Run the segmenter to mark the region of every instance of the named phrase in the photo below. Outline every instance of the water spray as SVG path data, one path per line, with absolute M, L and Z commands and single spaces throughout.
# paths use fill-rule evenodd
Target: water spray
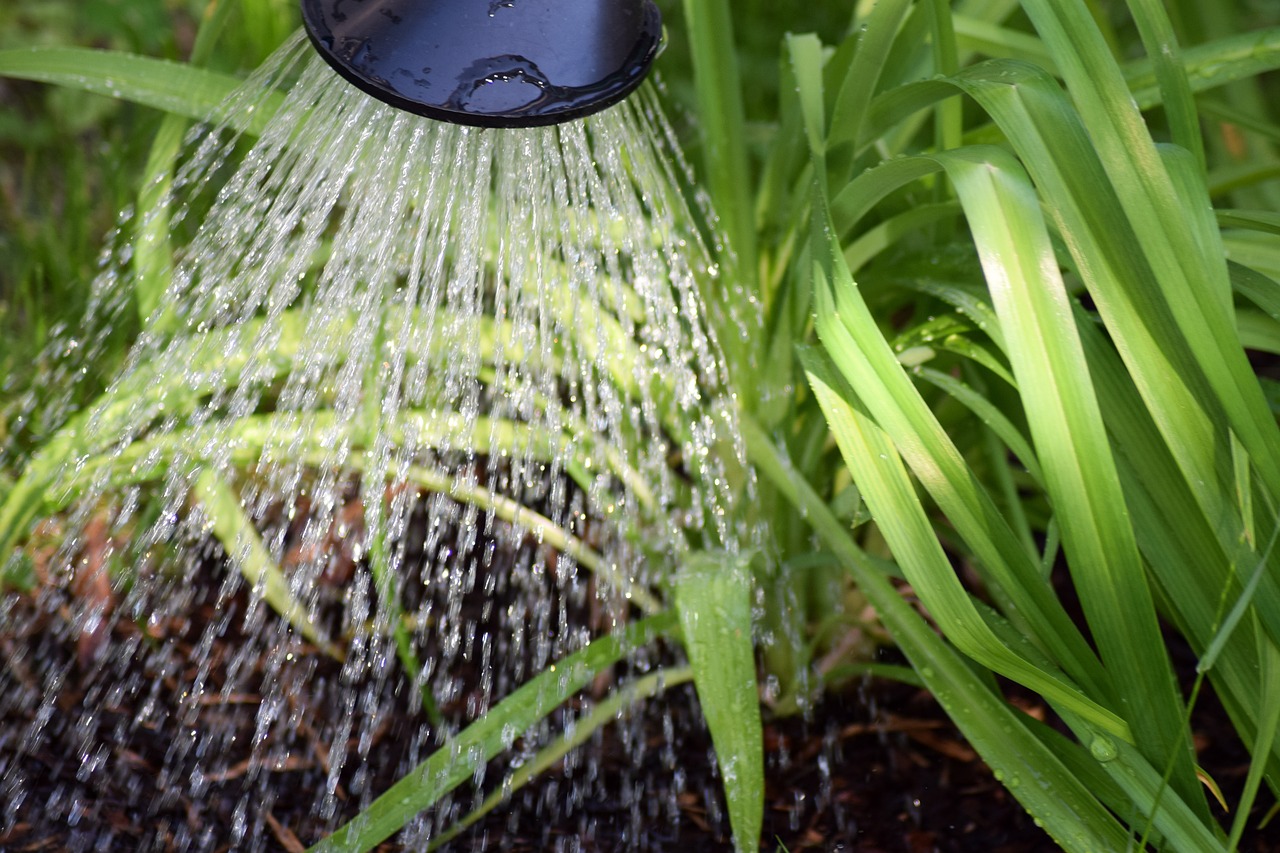
M 301 0 L 305 29 L 320 55 L 347 80 L 366 93 L 397 108 L 442 121 L 482 127 L 532 127 L 562 123 L 601 111 L 628 96 L 643 80 L 661 45 L 661 14 L 651 0 Z
M 26 722 L 16 737 L 0 731 L 0 832 L 20 819 L 76 847 L 266 852 L 276 824 L 310 840 L 368 825 L 390 834 L 398 824 L 358 816 L 381 796 L 399 805 L 400 844 L 420 850 L 460 828 L 461 808 L 477 794 L 508 790 L 562 732 L 601 730 L 677 665 L 670 646 L 617 647 L 638 662 L 616 671 L 614 694 L 526 707 L 518 692 L 541 677 L 567 697 L 580 689 L 561 679 L 585 650 L 607 648 L 657 613 L 672 621 L 664 590 L 692 547 L 734 542 L 731 482 L 718 449 L 732 429 L 727 369 L 715 337 L 714 266 L 679 189 L 682 165 L 654 92 L 640 85 L 661 44 L 661 19 L 651 0 L 301 0 L 307 35 L 293 35 L 218 111 L 228 117 L 271 112 L 252 141 L 233 124 L 200 127 L 175 171 L 169 213 L 175 250 L 160 321 L 140 335 L 112 386 L 69 421 L 0 504 L 0 520 L 48 515 L 57 534 L 33 534 L 29 550 L 47 583 L 0 604 L 13 643 L 0 644 L 0 718 Z M 503 832 L 549 834 L 550 811 L 594 833 L 584 802 L 639 789 L 587 745 L 546 792 L 507 804 Z M 92 329 L 112 329 L 132 309 L 129 243 L 104 266 Z M 458 738 L 485 719 L 510 721 L 511 708 L 532 715 L 479 753 Z M 622 719 L 618 739 L 637 769 L 644 766 L 644 709 Z M 123 843 L 115 814 L 124 801 L 137 828 Z M 677 821 L 678 778 L 662 800 Z M 402 780 L 429 800 L 400 798 Z

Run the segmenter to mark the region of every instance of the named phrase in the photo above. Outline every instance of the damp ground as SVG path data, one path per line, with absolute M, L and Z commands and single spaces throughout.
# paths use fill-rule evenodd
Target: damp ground
M 267 734 L 279 743 L 256 743 L 259 754 L 277 756 L 274 766 L 249 770 L 258 705 L 279 692 L 261 683 L 275 670 L 269 660 L 243 661 L 235 631 L 219 633 L 212 649 L 198 649 L 210 623 L 226 617 L 215 606 L 226 562 L 211 554 L 185 619 L 163 625 L 116 621 L 113 637 L 69 636 L 54 623 L 65 609 L 35 604 L 41 596 L 66 596 L 68 591 L 52 588 L 5 594 L 0 645 L 6 659 L 3 689 L 45 694 L 37 674 L 24 669 L 17 647 L 63 660 L 66 678 L 51 708 L 37 703 L 23 716 L 11 702 L 9 719 L 0 720 L 0 776 L 23 780 L 21 803 L 11 800 L 0 831 L 0 849 L 8 851 L 241 849 L 301 851 L 324 831 L 313 815 L 316 787 L 326 785 L 328 738 L 314 736 L 341 704 L 340 666 L 316 653 L 307 683 L 289 693 L 291 725 Z M 1052 843 L 999 784 L 926 692 L 908 685 L 873 680 L 827 696 L 805 717 L 766 719 L 767 787 L 762 850 L 949 851 L 1016 853 L 1052 849 Z M 693 851 L 730 849 L 727 818 L 710 747 L 692 688 L 683 684 L 609 729 L 587 747 L 593 759 L 558 765 L 444 848 L 457 851 Z M 1201 763 L 1231 800 L 1243 783 L 1249 762 L 1221 708 L 1209 694 L 1197 706 L 1193 727 Z M 104 701 L 90 661 L 97 646 L 120 649 L 163 644 L 166 672 L 136 672 L 137 683 L 152 685 L 149 691 L 120 690 Z M 250 670 L 236 675 L 241 692 L 222 701 L 204 701 L 192 711 L 175 692 L 199 654 Z M 239 732 L 216 762 L 201 756 L 198 775 L 181 776 L 173 764 L 175 745 L 191 727 Z M 364 748 L 373 752 L 399 750 L 409 732 L 426 724 L 389 680 L 382 707 L 394 706 Z M 509 770 L 501 761 L 489 765 L 480 789 L 462 789 L 425 820 L 444 827 L 470 811 Z M 347 773 L 339 787 L 338 819 L 350 818 L 357 806 L 347 790 L 361 784 L 376 792 L 393 778 L 354 779 Z M 48 715 L 41 750 L 27 753 L 14 733 L 26 729 L 36 713 Z M 479 674 L 462 670 L 456 704 L 443 712 L 463 714 Z M 1254 828 L 1240 850 L 1275 850 L 1276 831 Z M 1036 697 L 1009 691 L 1023 712 L 1054 722 Z M 90 732 L 84 724 L 84 705 L 101 709 Z M 126 749 L 111 738 L 118 726 L 133 733 Z M 250 606 L 243 593 L 229 603 L 234 610 Z M 1194 659 L 1182 655 L 1182 668 L 1193 674 Z M 378 850 L 410 849 L 388 842 Z M 254 797 L 244 797 L 251 777 Z

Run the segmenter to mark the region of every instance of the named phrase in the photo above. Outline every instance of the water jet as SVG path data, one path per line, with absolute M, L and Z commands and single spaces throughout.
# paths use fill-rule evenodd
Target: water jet
M 429 784 L 431 811 L 407 816 L 401 841 L 420 849 L 467 813 L 447 791 L 470 780 L 479 799 L 552 748 L 558 732 L 602 728 L 638 697 L 690 678 L 673 639 L 672 575 L 695 548 L 735 548 L 731 483 L 719 445 L 734 434 L 726 373 L 705 294 L 716 273 L 678 188 L 680 161 L 652 90 L 639 86 L 661 31 L 651 3 L 574 5 L 601 27 L 585 60 L 563 65 L 527 45 L 471 40 L 472 55 L 456 53 L 449 92 L 404 90 L 377 57 L 421 71 L 384 30 L 334 29 L 357 18 L 401 21 L 395 35 L 477 24 L 432 7 L 411 25 L 406 4 L 305 3 L 307 26 L 248 80 L 220 115 L 272 114 L 255 140 L 217 123 L 194 130 L 169 194 L 175 261 L 167 287 L 117 378 L 94 405 L 68 418 L 0 507 L 0 541 L 22 541 L 42 583 L 5 615 L 22 642 L 2 650 L 0 713 L 27 722 L 21 735 L 0 741 L 0 815 L 12 822 L 32 800 L 32 778 L 59 779 L 45 822 L 76 821 L 76 845 L 261 850 L 276 821 L 313 840 L 339 830 L 397 779 Z M 131 246 L 125 246 L 96 284 L 100 314 L 86 324 L 105 329 L 128 301 Z M 567 805 L 585 820 L 603 782 L 591 751 L 566 758 Z M 519 1 L 478 7 L 485 22 L 551 8 Z M 139 830 L 112 829 L 109 799 L 126 802 Z M 468 740 L 497 708 L 520 707 L 497 731 Z M 647 748 L 623 717 L 623 739 L 637 767 Z

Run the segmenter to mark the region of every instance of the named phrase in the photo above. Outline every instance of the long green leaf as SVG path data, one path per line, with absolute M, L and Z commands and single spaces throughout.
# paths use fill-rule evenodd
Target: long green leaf
M 434 754 L 377 798 L 364 812 L 310 849 L 314 853 L 364 853 L 393 835 L 411 819 L 472 776 L 476 769 L 505 749 L 518 737 L 632 649 L 642 646 L 669 632 L 677 622 L 674 613 L 665 613 L 630 626 L 622 636 L 603 637 L 544 670 L 445 743 Z
M 341 650 L 326 640 L 301 601 L 294 595 L 288 580 L 272 558 L 242 508 L 238 495 L 211 469 L 204 469 L 194 478 L 193 491 L 210 526 L 211 532 L 222 544 L 232 562 L 252 587 L 254 595 L 265 601 L 297 631 L 328 654 L 338 659 L 344 656 Z
M 1268 410 L 1265 425 L 1240 409 L 1246 398 L 1206 375 L 1203 365 L 1237 362 L 1229 369 L 1244 386 L 1258 386 L 1237 342 L 1234 356 L 1229 353 L 1237 338 L 1228 282 L 1213 283 L 1210 274 L 1196 287 L 1204 318 L 1227 315 L 1230 331 L 1209 331 L 1207 324 L 1173 316 L 1176 301 L 1188 299 L 1159 291 L 1166 277 L 1185 277 L 1184 270 L 1173 271 L 1164 258 L 1157 273 L 1134 248 L 1139 239 L 1116 198 L 1079 120 L 1056 84 L 1036 70 L 989 67 L 968 70 L 955 79 L 993 115 L 1009 134 L 1040 189 L 1114 338 L 1141 395 L 1204 515 L 1214 529 L 1224 553 L 1235 556 L 1241 523 L 1234 503 L 1227 426 L 1250 421 L 1254 444 L 1243 441 L 1269 491 L 1274 487 L 1275 474 L 1253 451 L 1270 443 L 1277 430 Z M 1213 255 L 1223 256 L 1211 217 L 1184 217 L 1185 224 L 1196 226 L 1193 239 L 1182 239 L 1189 264 L 1203 267 Z M 1194 179 L 1185 173 L 1184 157 L 1160 158 L 1173 191 L 1190 194 Z M 1269 632 L 1280 638 L 1280 612 L 1270 605 L 1261 611 Z M 1202 199 L 1181 198 L 1177 206 L 1208 210 Z M 1264 596 L 1280 595 L 1272 578 L 1264 583 Z
M 1280 724 L 1280 653 L 1272 644 L 1258 649 L 1262 662 L 1259 684 L 1257 707 L 1263 709 L 1255 742 L 1252 746 L 1253 759 L 1246 780 L 1245 788 L 1237 807 L 1237 812 L 1231 830 L 1228 847 L 1230 851 L 1235 851 L 1251 814 L 1253 804 L 1267 768 L 1267 759 L 1273 747 Z
M 1020 431 L 992 401 L 948 374 L 929 368 L 923 368 L 918 372 L 921 377 L 943 390 L 967 407 L 995 432 L 1002 442 L 1022 463 L 1033 480 L 1042 485 L 1044 478 L 1035 452 Z
M 138 222 L 134 241 L 133 266 L 135 273 L 134 292 L 140 318 L 145 322 L 159 305 L 172 271 L 172 247 L 170 243 L 170 194 L 172 186 L 172 173 L 187 127 L 187 120 L 181 115 L 170 113 L 163 120 L 152 143 L 137 204 Z M 190 57 L 190 66 L 200 67 L 205 64 L 234 7 L 230 2 L 212 0 L 207 4 Z
M 1280 68 L 1280 26 L 1266 29 L 1238 33 L 1204 44 L 1189 47 L 1182 51 L 1182 58 L 1189 84 L 1193 92 L 1202 92 Z M 1161 94 L 1151 59 L 1142 59 L 1125 68 L 1126 81 L 1138 106 L 1146 109 L 1160 102 Z
M 1009 645 L 992 630 L 983 614 L 973 605 L 950 564 L 919 501 L 902 460 L 888 433 L 865 413 L 857 410 L 847 398 L 849 387 L 832 368 L 810 354 L 804 358 L 809 379 L 850 469 L 858 472 L 857 482 L 879 527 L 909 581 L 951 642 L 980 664 L 1032 688 L 1054 702 L 1079 712 L 1096 726 L 1126 740 L 1132 736 L 1124 720 L 1083 691 L 1060 672 L 1039 666 L 1027 658 L 1027 650 Z M 1014 545 L 1017 554 L 1026 557 L 1019 544 Z
M 1237 558 L 1223 548 L 1144 406 L 1117 353 L 1086 314 L 1077 307 L 1077 322 L 1103 410 L 1116 442 L 1119 471 L 1139 545 L 1167 603 L 1166 613 L 1203 656 L 1218 633 L 1227 601 L 1242 590 L 1231 564 Z M 1212 672 L 1216 688 L 1238 726 L 1247 732 L 1255 727 L 1260 711 L 1255 702 L 1258 665 L 1253 621 L 1245 621 L 1239 638 L 1233 638 L 1228 653 L 1221 656 Z
M 626 709 L 646 699 L 654 697 L 669 688 L 689 682 L 694 678 L 690 667 L 675 667 L 660 670 L 622 685 L 608 697 L 594 706 L 584 718 L 576 720 L 572 729 L 510 773 L 500 788 L 487 796 L 483 802 L 463 819 L 432 839 L 427 848 L 429 852 L 447 843 L 501 804 L 509 800 L 513 793 L 550 768 L 574 749 L 583 745 L 608 724 L 617 720 Z
M 1079 117 L 1056 83 L 1041 70 L 1020 63 L 989 62 L 964 70 L 951 81 L 976 99 L 1008 134 L 1039 189 L 1113 335 L 1119 339 L 1130 372 L 1188 485 L 1226 554 L 1235 553 L 1240 525 L 1231 497 L 1231 475 L 1225 438 L 1225 401 L 1238 406 L 1238 395 L 1216 392 L 1203 371 L 1200 357 L 1188 345 L 1184 328 L 1172 314 L 1174 298 L 1161 293 L 1156 274 L 1135 249 L 1137 238 L 1117 199 Z M 843 190 L 832 211 L 856 220 L 887 188 L 878 168 Z M 945 94 L 946 83 L 931 81 L 904 87 L 915 93 L 893 106 L 919 109 Z M 1199 288 L 1207 313 L 1223 314 L 1231 296 L 1219 285 Z M 1211 256 L 1216 237 L 1199 233 L 1192 249 L 1199 264 Z M 1280 610 L 1269 606 L 1260 610 L 1272 636 L 1280 636 Z M 1207 342 L 1205 329 L 1191 324 L 1190 333 L 1215 350 L 1225 345 L 1221 341 Z M 1264 580 L 1263 596 L 1280 595 L 1271 578 Z M 1226 339 L 1236 338 L 1233 318 Z M 1257 385 L 1250 371 L 1243 381 Z M 1261 432 L 1275 431 L 1274 423 Z
M 721 216 L 735 257 L 730 259 L 739 280 L 754 283 L 757 273 L 756 233 L 750 196 L 751 172 L 745 144 L 745 118 L 733 28 L 734 18 L 729 0 L 684 0 L 684 19 L 690 43 L 705 147 L 705 162 L 713 197 Z
M 131 101 L 196 120 L 225 119 L 238 129 L 257 135 L 273 115 L 280 99 L 271 98 L 251 115 L 218 115 L 218 109 L 243 82 L 233 76 L 184 64 L 117 51 L 62 47 L 0 50 L 0 76 L 4 76 L 60 85 Z
M 752 633 L 750 556 L 702 552 L 692 555 L 675 579 L 676 605 L 702 711 L 710 731 L 724 783 L 736 848 L 743 853 L 758 849 L 763 816 L 764 780 L 764 757 Z
M 1115 689 L 1140 749 L 1156 766 L 1175 765 L 1174 785 L 1186 799 L 1201 794 L 1192 766 L 1189 737 L 1183 728 L 1181 707 L 1119 481 L 1107 435 L 1063 283 L 1058 271 L 1034 190 L 1016 160 L 999 148 L 953 151 L 941 158 L 965 206 L 998 314 L 1048 488 L 1062 532 L 1068 562 L 1103 661 L 1116 678 Z
M 1183 57 L 1167 13 L 1162 3 L 1157 0 L 1129 0 L 1129 6 L 1148 55 L 1151 59 L 1161 94 L 1161 102 L 1168 118 L 1174 142 L 1194 155 L 1201 171 L 1205 168 L 1205 152 L 1194 101 Z
M 830 145 L 841 145 L 856 138 L 890 51 L 895 42 L 895 36 L 912 5 L 908 0 L 882 0 L 876 3 L 859 29 L 856 51 L 837 93 L 830 124 Z
M 1133 236 L 1126 250 L 1132 255 L 1136 246 L 1152 272 L 1147 279 L 1155 288 L 1148 298 L 1165 304 L 1175 329 L 1160 342 L 1165 349 L 1183 349 L 1208 388 L 1195 403 L 1209 406 L 1205 423 L 1189 424 L 1199 432 L 1210 432 L 1208 443 L 1193 450 L 1205 462 L 1222 459 L 1228 429 L 1235 433 L 1257 466 L 1259 476 L 1272 495 L 1280 495 L 1280 433 L 1236 336 L 1233 317 L 1222 309 L 1222 293 L 1230 290 L 1225 261 L 1202 250 L 1212 237 L 1190 229 L 1183 211 L 1188 200 L 1182 195 L 1189 182 L 1175 178 L 1153 142 L 1117 66 L 1094 29 L 1082 24 L 1079 0 L 1026 0 L 1024 5 L 1032 21 L 1053 52 Z M 1158 388 L 1140 383 L 1144 397 L 1169 441 L 1190 444 L 1180 406 Z M 1214 483 L 1221 479 L 1222 471 L 1199 471 L 1199 481 Z M 1138 368 L 1137 355 L 1124 342 L 1121 348 L 1135 373 Z M 1208 204 L 1203 188 L 1195 204 Z M 1127 329 L 1113 329 L 1123 339 Z
M 826 252 L 815 260 L 814 276 L 828 283 L 814 286 L 818 302 L 817 324 L 820 338 L 848 383 L 857 389 L 878 423 L 894 436 L 907 463 L 972 549 L 989 583 L 1016 605 L 1019 620 L 1035 641 L 1052 650 L 1052 657 L 1094 697 L 1107 697 L 1106 680 L 1092 654 L 1013 531 L 898 362 L 843 263 L 843 258 L 824 260 L 835 250 L 833 229 L 818 229 L 813 252 Z M 859 207 L 899 186 L 941 167 L 938 162 L 923 157 L 894 160 L 855 180 L 847 191 L 858 194 L 852 205 Z M 999 650 L 999 644 L 975 635 L 972 648 L 953 637 L 970 654 L 986 647 L 1026 677 L 1039 678 L 1039 672 Z M 940 599 L 952 600 L 957 592 L 938 589 Z M 970 631 L 980 624 L 970 617 L 960 620 Z

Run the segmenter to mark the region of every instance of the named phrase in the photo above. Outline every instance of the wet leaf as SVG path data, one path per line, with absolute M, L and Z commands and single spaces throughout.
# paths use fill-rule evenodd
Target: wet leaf
M 325 640 L 301 601 L 295 597 L 286 578 L 267 550 L 260 537 L 242 509 L 238 495 L 212 471 L 205 470 L 196 477 L 193 493 L 209 521 L 212 533 L 222 544 L 233 562 L 258 595 L 302 635 L 335 658 L 342 659 L 342 650 Z
M 740 851 L 757 849 L 762 822 L 764 780 L 762 734 L 752 637 L 749 556 L 721 553 L 698 553 L 688 563 L 676 581 L 676 598 L 680 621 L 700 703 L 711 734 L 723 778 L 736 847 Z
M 232 76 L 173 62 L 116 51 L 62 47 L 54 48 L 16 49 L 0 51 L 0 76 L 4 76 L 60 85 L 132 101 L 193 119 L 208 119 L 240 84 L 240 80 Z M 227 117 L 241 129 L 253 133 L 260 132 L 275 109 L 257 110 L 252 123 L 233 116 Z
M 309 850 L 315 853 L 359 853 L 369 850 L 401 829 L 410 820 L 473 775 L 478 762 L 486 761 L 509 746 L 511 733 L 525 731 L 621 658 L 628 650 L 648 642 L 669 630 L 674 620 L 668 612 L 632 625 L 624 637 L 607 636 L 547 668 L 440 747 L 436 752 L 390 788 L 355 819 Z

